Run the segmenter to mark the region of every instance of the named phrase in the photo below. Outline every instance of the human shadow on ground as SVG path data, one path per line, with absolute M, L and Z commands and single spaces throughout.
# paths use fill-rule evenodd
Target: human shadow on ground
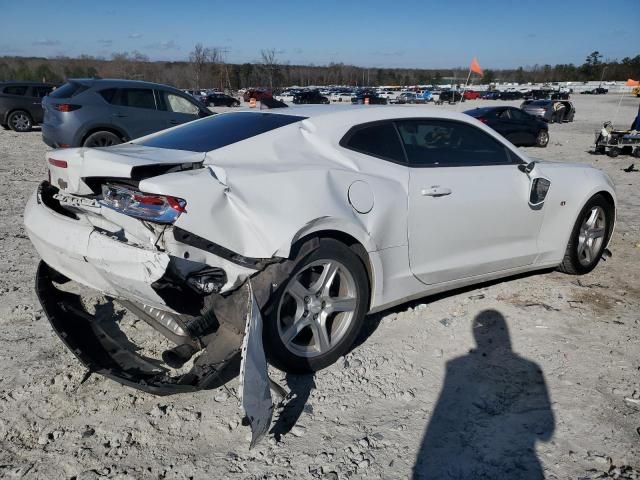
M 423 438 L 413 470 L 413 479 L 463 480 L 468 479 L 518 479 L 523 480 L 544 479 L 544 473 L 535 451 L 536 441 L 549 441 L 554 431 L 555 422 L 543 373 L 537 364 L 518 355 L 512 351 L 507 324 L 502 314 L 495 310 L 484 310 L 473 319 L 473 333 L 477 346 L 466 355 L 447 362 L 444 383 Z
M 305 409 L 312 409 L 311 405 L 306 406 L 309 397 L 312 389 L 316 388 L 314 374 L 297 375 L 288 373 L 286 377 L 287 386 L 289 390 L 287 397 L 283 400 L 284 404 L 273 426 L 270 431 L 279 442 L 282 435 L 288 434 L 295 425 Z

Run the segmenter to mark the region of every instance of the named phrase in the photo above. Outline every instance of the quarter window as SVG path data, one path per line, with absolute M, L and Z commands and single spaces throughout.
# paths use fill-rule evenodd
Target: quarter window
M 171 112 L 188 114 L 193 115 L 197 115 L 199 112 L 199 108 L 194 104 L 185 98 L 168 92 L 161 92 L 164 96 L 165 100 L 166 109 Z
M 407 156 L 409 165 L 417 167 L 450 166 L 464 166 L 506 164 L 511 163 L 511 158 L 506 147 L 486 133 L 475 127 L 460 122 L 432 119 L 428 120 L 414 120 L 400 121 L 396 122 Z
M 362 153 L 378 157 L 396 162 L 405 162 L 403 151 L 395 128 L 391 122 L 387 122 L 360 127 L 347 136 L 347 138 L 340 143 L 345 147 Z

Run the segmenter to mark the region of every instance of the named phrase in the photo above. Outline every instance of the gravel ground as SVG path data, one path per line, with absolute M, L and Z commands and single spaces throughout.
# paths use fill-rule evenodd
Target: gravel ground
M 529 478 L 519 467 L 541 465 L 547 479 L 640 478 L 640 174 L 621 171 L 636 159 L 623 156 L 613 159 L 588 154 L 595 128 L 614 115 L 618 96 L 576 96 L 576 122 L 550 126 L 551 141 L 547 149 L 525 149 L 530 155 L 547 159 L 593 164 L 606 171 L 616 183 L 619 200 L 618 222 L 611 247 L 614 257 L 585 277 L 573 277 L 554 272 L 521 277 L 426 299 L 373 316 L 359 346 L 333 366 L 313 376 L 285 376 L 274 370 L 273 377 L 294 393 L 277 409 L 272 433 L 250 452 L 248 427 L 243 425 L 236 397 L 237 379 L 217 390 L 161 398 L 139 392 L 94 375 L 81 385 L 85 371 L 56 337 L 40 308 L 32 285 L 38 258 L 23 229 L 22 212 L 27 198 L 46 174 L 40 132 L 21 134 L 0 130 L 1 270 L 0 293 L 0 477 L 35 479 L 177 479 L 390 478 L 427 477 L 430 461 L 450 461 L 451 478 L 504 478 L 495 471 L 510 471 L 509 478 Z M 501 331 L 500 346 L 475 345 L 473 321 L 500 327 L 502 320 L 509 328 Z M 439 439 L 464 431 L 469 441 L 454 453 L 459 460 L 436 448 Z M 629 125 L 638 107 L 638 99 L 625 98 L 617 122 Z M 525 429 L 515 430 L 513 418 L 528 419 Z M 518 399 L 531 393 L 532 402 L 521 406 Z M 469 473 L 455 470 L 464 463 L 474 467 Z M 465 109 L 484 103 L 466 102 Z

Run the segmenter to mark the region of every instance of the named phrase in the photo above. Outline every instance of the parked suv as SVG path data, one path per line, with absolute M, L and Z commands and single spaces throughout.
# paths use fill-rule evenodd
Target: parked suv
M 325 96 L 321 95 L 318 90 L 310 90 L 308 91 L 302 91 L 294 94 L 293 99 L 293 104 L 328 104 L 330 103 L 329 99 Z
M 6 129 L 10 128 L 17 132 L 26 132 L 31 130 L 33 125 L 41 123 L 43 119 L 43 112 L 41 104 L 42 98 L 46 96 L 55 88 L 55 84 L 28 82 L 4 82 L 0 84 L 0 125 Z
M 44 117 L 42 132 L 44 142 L 53 148 L 86 146 L 91 147 L 103 147 L 117 144 L 212 114 L 203 104 L 184 92 L 169 86 L 140 81 L 95 79 L 74 79 L 57 89 L 43 101 Z

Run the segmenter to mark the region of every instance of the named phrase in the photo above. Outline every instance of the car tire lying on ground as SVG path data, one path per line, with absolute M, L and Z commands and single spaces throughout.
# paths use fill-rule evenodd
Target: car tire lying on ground
M 265 316 L 263 337 L 265 350 L 271 364 L 288 373 L 305 373 L 317 371 L 330 365 L 348 352 L 361 329 L 369 302 L 369 285 L 365 267 L 359 257 L 343 243 L 333 239 L 321 239 L 319 248 L 306 255 L 296 259 L 296 264 L 288 278 L 273 295 L 265 311 Z
M 16 110 L 9 115 L 7 120 L 9 126 L 13 131 L 20 132 L 27 132 L 31 131 L 33 123 L 31 117 L 27 112 L 20 110 Z
M 549 135 L 547 130 L 541 129 L 538 133 L 536 137 L 536 146 L 539 147 L 543 148 L 547 147 L 549 140 Z
M 111 132 L 107 131 L 99 131 L 95 132 L 87 137 L 83 144 L 84 147 L 88 147 L 92 148 L 99 147 L 106 147 L 122 143 L 122 140 L 118 136 Z
M 613 221 L 613 208 L 603 195 L 597 194 L 588 201 L 579 214 L 570 236 L 564 258 L 558 270 L 573 275 L 581 275 L 586 274 L 593 270 L 599 261 L 605 248 L 611 232 Z

